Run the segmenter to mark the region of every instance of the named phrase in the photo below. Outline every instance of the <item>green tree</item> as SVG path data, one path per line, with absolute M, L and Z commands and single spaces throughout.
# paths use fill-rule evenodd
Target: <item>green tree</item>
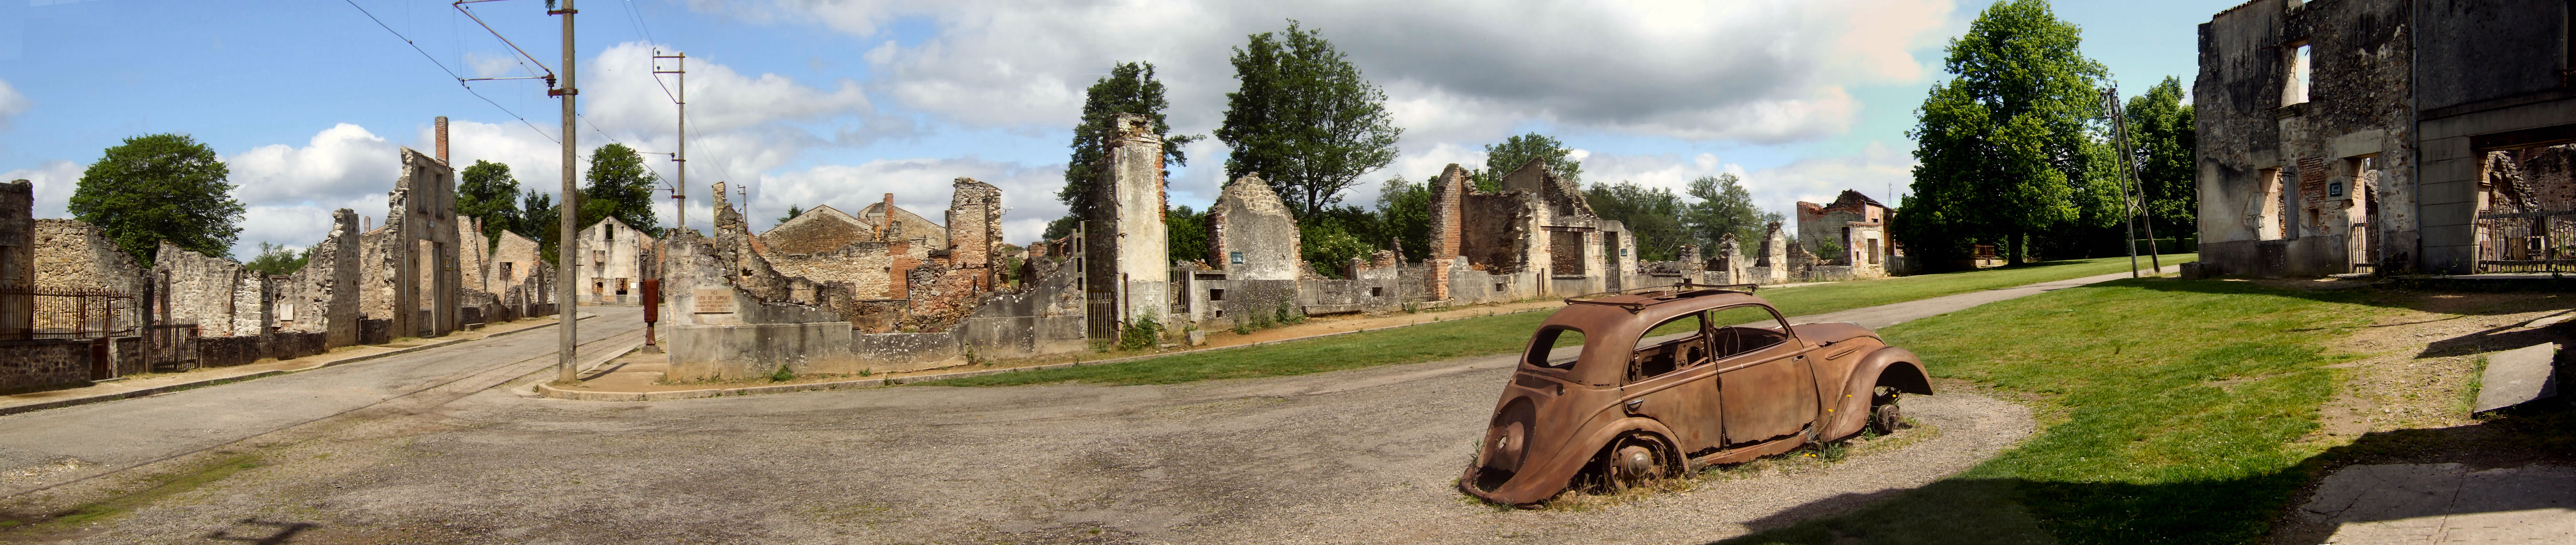
M 1481 190 L 1490 191 L 1498 189 L 1501 177 L 1516 171 L 1533 159 L 1543 159 L 1550 170 L 1560 178 L 1581 184 L 1581 162 L 1571 157 L 1572 149 L 1564 147 L 1557 139 L 1533 132 L 1525 135 L 1508 137 L 1503 143 L 1485 145 L 1488 156 L 1485 170 L 1473 175 Z
M 1377 215 L 1357 206 L 1343 205 L 1330 207 L 1308 215 L 1300 221 L 1301 258 L 1311 265 L 1318 274 L 1330 278 L 1343 278 L 1350 258 L 1366 259 L 1392 242 Z
M 791 204 L 784 215 L 776 219 L 774 224 L 783 224 L 805 212 L 797 205 Z
M 1429 184 L 1409 182 L 1399 177 L 1389 179 L 1381 186 L 1376 213 L 1385 235 L 1399 245 L 1404 260 L 1415 261 L 1430 258 L 1431 249 L 1430 193 Z
M 121 145 L 106 149 L 102 158 L 86 169 L 69 201 L 69 210 L 76 219 L 98 226 L 111 241 L 147 268 L 154 262 L 159 242 L 166 240 L 179 247 L 209 256 L 228 256 L 240 230 L 237 224 L 246 209 L 229 195 L 228 170 L 214 150 L 186 135 L 163 133 L 126 138 Z
M 1051 240 L 1069 234 L 1090 211 L 1093 188 L 1102 183 L 1099 163 L 1107 151 L 1103 135 L 1112 127 L 1115 114 L 1123 113 L 1146 116 L 1151 122 L 1150 130 L 1164 140 L 1164 154 L 1167 165 L 1186 166 L 1185 146 L 1203 137 L 1194 135 L 1172 135 L 1163 110 L 1167 107 L 1164 84 L 1155 78 L 1154 66 L 1148 62 L 1128 62 L 1115 65 L 1108 76 L 1100 78 L 1087 90 L 1080 121 L 1074 128 L 1064 186 L 1056 197 L 1068 207 L 1067 215 L 1051 223 L 1043 236 Z
M 1586 192 L 1586 199 L 1599 217 L 1622 222 L 1632 237 L 1638 259 L 1648 261 L 1671 261 L 1677 259 L 1679 246 L 1694 241 L 1679 222 L 1683 207 L 1680 197 L 1667 188 L 1650 188 L 1626 181 L 1615 184 L 1594 183 Z
M 313 248 L 308 247 L 299 252 L 291 248 L 266 242 L 259 242 L 260 253 L 243 266 L 247 269 L 258 271 L 265 275 L 285 275 L 292 274 L 302 268 L 308 263 Z
M 1907 134 L 1919 142 L 1907 220 L 1926 224 L 1899 227 L 1912 247 L 1932 258 L 1953 255 L 1971 240 L 2002 242 L 2012 263 L 2023 262 L 2029 237 L 2078 220 L 2079 200 L 2098 175 L 2096 151 L 2097 86 L 2107 69 L 2080 53 L 2081 28 L 2055 18 L 2045 0 L 2000 0 L 1985 9 L 1963 35 L 1950 41 L 1944 68 L 1956 77 L 1934 87 L 1918 112 L 1918 125 Z
M 589 169 L 585 174 L 586 182 L 578 206 L 580 226 L 585 228 L 605 218 L 614 217 L 631 227 L 656 237 L 661 236 L 657 213 L 652 208 L 654 192 L 659 178 L 645 166 L 638 152 L 620 143 L 611 143 L 596 149 L 591 156 Z
M 2143 95 L 2129 99 L 2124 109 L 2131 146 L 2135 153 L 2138 179 L 2155 222 L 2155 232 L 2159 237 L 2186 238 L 2196 233 L 2197 192 L 2195 155 L 2196 133 L 2194 109 L 2182 103 L 2183 91 L 2178 78 L 2169 75 Z
M 480 160 L 461 171 L 456 207 L 459 215 L 481 220 L 488 245 L 497 245 L 499 234 L 504 231 L 518 232 L 517 224 L 523 220 L 519 204 L 521 190 L 508 165 Z
M 1167 231 L 1167 250 L 1170 258 L 1177 261 L 1204 261 L 1209 255 L 1209 246 L 1207 228 L 1207 212 L 1194 210 L 1185 205 L 1165 210 L 1165 223 Z
M 1240 87 L 1228 95 L 1228 111 L 1215 136 L 1228 145 L 1227 180 L 1257 173 L 1265 177 L 1290 208 L 1302 215 L 1320 214 L 1341 198 L 1340 193 L 1356 183 L 1360 175 L 1388 165 L 1397 154 L 1395 144 L 1401 132 L 1384 106 L 1384 93 L 1363 78 L 1359 70 L 1317 32 L 1305 30 L 1293 19 L 1285 33 L 1250 34 L 1248 45 L 1234 49 L 1232 61 Z
M 1753 202 L 1749 192 L 1740 182 L 1740 177 L 1731 173 L 1722 173 L 1716 176 L 1703 176 L 1692 181 L 1685 190 L 1685 194 L 1696 201 L 1682 206 L 1680 222 L 1692 241 L 1711 253 L 1724 235 L 1733 233 L 1747 253 L 1756 247 L 1767 228 L 1767 223 L 1784 220 L 1779 213 L 1761 211 Z
M 525 193 L 521 204 L 522 218 L 514 232 L 539 244 L 541 258 L 549 264 L 556 263 L 556 250 L 560 237 L 560 223 L 561 209 L 551 194 L 530 191 Z

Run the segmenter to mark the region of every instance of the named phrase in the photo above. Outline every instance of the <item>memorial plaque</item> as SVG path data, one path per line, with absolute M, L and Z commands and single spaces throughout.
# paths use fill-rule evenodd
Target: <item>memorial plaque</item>
M 702 288 L 694 290 L 694 312 L 701 314 L 711 314 L 734 313 L 734 295 L 730 289 L 716 288 Z

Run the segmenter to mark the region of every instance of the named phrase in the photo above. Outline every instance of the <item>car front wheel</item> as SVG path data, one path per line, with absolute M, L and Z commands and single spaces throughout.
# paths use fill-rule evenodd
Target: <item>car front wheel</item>
M 1897 400 L 1899 394 L 1894 387 L 1878 386 L 1873 397 L 1869 423 L 1870 430 L 1881 435 L 1891 434 L 1903 424 L 1903 416 Z

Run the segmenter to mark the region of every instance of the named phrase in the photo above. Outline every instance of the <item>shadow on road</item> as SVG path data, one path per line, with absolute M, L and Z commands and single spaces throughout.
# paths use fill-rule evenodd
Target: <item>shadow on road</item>
M 243 520 L 234 528 L 217 531 L 205 537 L 214 540 L 247 542 L 262 545 L 280 545 L 289 543 L 292 538 L 304 531 L 318 527 L 318 524 L 301 522 L 270 522 L 253 518 Z M 231 533 L 243 526 L 260 527 L 252 529 L 248 535 L 235 536 Z

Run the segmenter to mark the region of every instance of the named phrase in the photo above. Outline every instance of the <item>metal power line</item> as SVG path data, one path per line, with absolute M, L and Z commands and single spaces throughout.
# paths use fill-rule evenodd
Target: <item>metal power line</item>
M 392 28 L 363 7 L 351 0 L 344 0 L 391 34 L 403 41 L 426 59 L 430 60 L 471 94 L 518 120 L 549 141 L 558 141 L 553 137 L 548 135 L 528 120 L 487 97 L 483 96 L 466 82 L 475 81 L 465 78 L 425 51 L 415 42 Z M 503 78 L 486 78 L 490 79 L 505 79 Z

